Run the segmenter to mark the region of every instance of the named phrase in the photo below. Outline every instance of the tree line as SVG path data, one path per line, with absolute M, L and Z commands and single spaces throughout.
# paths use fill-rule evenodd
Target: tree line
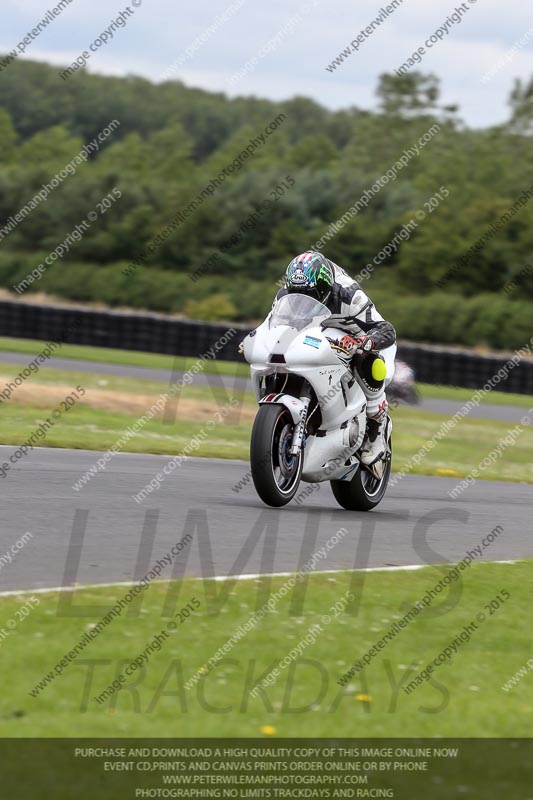
M 43 291 L 60 297 L 176 313 L 198 319 L 255 320 L 264 316 L 286 264 L 297 253 L 316 246 L 359 279 L 405 338 L 516 348 L 529 339 L 533 294 L 533 147 L 533 82 L 516 82 L 509 96 L 509 118 L 503 124 L 479 131 L 466 127 L 456 106 L 442 104 L 438 78 L 417 72 L 379 77 L 376 111 L 353 108 L 333 112 L 302 96 L 279 103 L 253 97 L 229 98 L 170 81 L 157 85 L 138 77 L 112 78 L 80 72 L 66 82 L 58 80 L 57 69 L 40 62 L 18 61 L 0 75 L 0 280 L 7 289 L 23 284 L 25 292 Z M 83 235 L 57 258 L 58 247 L 85 222 Z

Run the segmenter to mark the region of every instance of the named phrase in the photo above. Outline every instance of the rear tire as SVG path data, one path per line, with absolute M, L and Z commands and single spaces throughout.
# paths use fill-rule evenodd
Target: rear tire
M 281 507 L 289 503 L 296 493 L 300 484 L 303 462 L 303 451 L 297 456 L 291 456 L 289 452 L 292 441 L 292 436 L 295 426 L 291 415 L 286 407 L 279 405 L 262 404 L 255 419 L 252 431 L 250 453 L 251 471 L 255 489 L 263 502 L 273 507 Z
M 381 501 L 385 494 L 390 476 L 392 448 L 390 435 L 388 440 L 389 448 L 389 453 L 382 478 L 378 480 L 364 465 L 360 465 L 351 481 L 334 480 L 330 482 L 332 491 L 339 505 L 347 510 L 364 511 L 369 511 L 375 508 Z

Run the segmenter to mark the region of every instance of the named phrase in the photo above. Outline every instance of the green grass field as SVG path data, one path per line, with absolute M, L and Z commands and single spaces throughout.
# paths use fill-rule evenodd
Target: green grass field
M 464 420 L 433 449 L 420 463 L 409 470 L 413 474 L 464 477 L 486 457 L 510 428 L 509 424 L 480 420 Z M 79 406 L 70 411 L 48 434 L 42 444 L 46 446 L 104 451 L 114 445 L 126 428 L 137 420 L 139 416 L 115 413 Z M 180 454 L 194 435 L 203 430 L 203 423 L 178 418 L 174 421 L 151 420 L 138 435 L 127 442 L 123 451 L 168 455 Z M 399 408 L 394 411 L 395 431 L 393 462 L 393 471 L 400 471 L 418 449 L 438 431 L 445 417 L 427 412 L 422 414 L 411 409 Z M 533 448 L 533 428 L 526 429 L 513 446 L 504 449 L 500 458 L 482 473 L 483 479 L 533 483 L 533 464 L 530 459 Z M 247 422 L 239 424 L 222 423 L 216 426 L 195 452 L 196 456 L 248 459 L 251 424 Z M 26 440 L 46 416 L 42 409 L 9 406 L 3 410 L 0 420 L 0 437 L 3 444 L 20 444 Z
M 533 561 L 510 565 L 478 563 L 461 573 L 461 581 L 435 599 L 426 615 L 420 614 L 342 689 L 336 681 L 417 601 L 443 577 L 444 566 L 409 572 L 311 574 L 297 617 L 289 614 L 295 588 L 285 595 L 263 619 L 226 653 L 226 657 L 189 690 L 183 686 L 233 634 L 287 579 L 210 582 L 155 583 L 135 601 L 138 614 L 115 618 L 68 667 L 34 698 L 29 692 L 128 589 L 124 587 L 79 589 L 75 594 L 74 605 L 99 605 L 90 617 L 58 616 L 58 594 L 36 594 L 39 604 L 11 630 L 9 626 L 28 596 L 0 597 L 0 628 L 9 633 L 2 641 L 3 684 L 10 689 L 0 697 L 0 736 L 188 736 L 295 737 L 299 736 L 412 737 L 434 736 L 485 737 L 530 736 L 533 710 L 532 673 L 507 693 L 501 688 L 530 658 L 530 610 Z M 178 626 L 140 672 L 126 680 L 121 691 L 98 703 L 96 699 L 174 618 Z M 468 640 L 416 690 L 408 694 L 402 689 L 482 612 L 487 616 Z M 277 666 L 307 635 L 309 643 L 300 650 L 300 660 L 285 663 L 276 681 L 255 698 L 248 694 L 258 680 Z M 182 622 L 172 616 L 196 597 L 201 607 Z M 356 606 L 334 614 L 330 609 L 351 590 Z M 485 606 L 504 590 L 511 596 L 491 615 Z M 316 634 L 309 640 L 310 627 Z
M 442 399 L 449 400 L 460 403 L 465 403 L 472 398 L 474 390 L 464 388 L 418 383 L 417 387 L 423 399 Z M 528 408 L 532 405 L 533 399 L 530 395 L 518 394 L 494 391 L 486 392 L 481 404 L 492 405 L 507 405 Z
M 137 421 L 137 416 L 105 412 L 80 406 L 71 411 L 48 434 L 41 444 L 48 447 L 68 448 L 105 451 L 121 438 L 127 426 Z M 123 448 L 124 452 L 149 453 L 167 455 L 178 455 L 194 434 L 202 430 L 202 425 L 180 420 L 167 425 L 163 421 L 154 420 L 149 422 L 140 434 L 129 440 Z M 208 441 L 203 442 L 198 454 L 205 457 L 246 458 L 250 432 L 243 426 L 225 424 L 215 429 Z M 3 444 L 22 444 L 46 416 L 41 410 L 21 408 L 14 413 L 2 416 L 0 427 L 0 437 Z

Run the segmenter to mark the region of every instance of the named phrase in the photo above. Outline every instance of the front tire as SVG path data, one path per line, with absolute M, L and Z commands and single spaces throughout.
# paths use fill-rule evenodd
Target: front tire
M 296 456 L 291 456 L 289 451 L 295 426 L 291 415 L 285 406 L 262 404 L 257 413 L 252 430 L 250 452 L 251 472 L 256 491 L 263 502 L 273 507 L 281 507 L 289 503 L 296 493 L 300 484 L 303 462 L 303 450 Z

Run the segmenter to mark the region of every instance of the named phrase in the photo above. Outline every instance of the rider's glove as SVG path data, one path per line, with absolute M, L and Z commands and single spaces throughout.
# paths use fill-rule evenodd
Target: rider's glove
M 362 353 L 368 353 L 377 350 L 375 340 L 371 337 L 365 335 L 357 337 L 357 341 L 358 341 L 360 345 L 360 349 Z
M 347 354 L 350 358 L 357 354 L 366 354 L 376 349 L 374 340 L 370 337 L 364 335 L 357 337 L 353 337 L 347 334 L 338 340 L 338 344 Z

